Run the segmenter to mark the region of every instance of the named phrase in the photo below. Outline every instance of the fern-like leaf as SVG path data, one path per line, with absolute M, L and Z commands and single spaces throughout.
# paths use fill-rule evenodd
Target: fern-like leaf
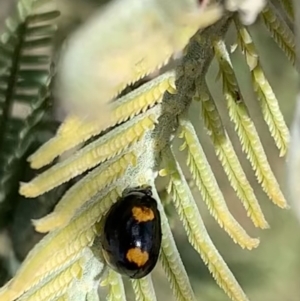
M 176 246 L 164 208 L 161 205 L 161 201 L 156 190 L 154 188 L 153 195 L 157 200 L 161 215 L 162 237 L 160 257 L 159 256 L 160 261 L 168 279 L 172 290 L 174 295 L 178 301 L 192 301 L 196 300 L 191 286 L 189 280 L 188 276 L 183 264 Z
M 93 197 L 100 191 L 123 176 L 128 166 L 136 166 L 136 156 L 130 152 L 121 156 L 117 156 L 115 160 L 105 163 L 92 171 L 83 179 L 70 188 L 61 199 L 58 205 L 55 207 L 53 212 L 39 220 L 35 220 L 34 223 L 36 230 L 43 233 L 48 232 L 56 228 L 60 228 L 68 223 L 76 211 Z
M 29 183 L 23 184 L 20 188 L 20 193 L 27 197 L 34 197 L 46 192 L 71 179 L 102 162 L 117 155 L 128 148 L 132 144 L 134 144 L 142 138 L 146 132 L 152 129 L 157 121 L 155 116 L 156 107 L 139 116 L 129 121 L 128 124 L 122 125 L 109 133 L 109 135 L 103 137 L 88 145 L 77 152 L 76 156 L 71 157 L 49 169 Z
M 11 192 L 14 191 L 20 179 L 20 171 L 21 161 L 28 150 L 35 136 L 33 134 L 47 113 L 49 98 L 49 86 L 52 75 L 50 66 L 51 60 L 51 48 L 52 38 L 55 32 L 55 26 L 53 22 L 59 14 L 57 11 L 45 12 L 40 12 L 42 1 L 21 1 L 18 6 L 18 10 L 14 18 L 9 18 L 6 22 L 6 27 L 7 31 L 1 36 L 0 47 L 0 57 L 6 58 L 0 69 L 0 112 L 0 126 L 1 130 L 0 139 L 1 150 L 0 157 L 5 158 L 1 167 L 5 176 L 1 177 L 0 186 L 1 193 L 0 198 L 0 203 L 6 200 Z M 14 112 L 14 107 L 23 105 L 28 108 L 26 116 L 19 116 L 19 128 L 14 134 L 13 140 L 14 148 L 9 154 L 5 155 L 3 151 L 3 147 L 6 143 L 5 138 L 9 133 L 9 124 L 16 122 L 11 119 Z
M 107 129 L 102 127 L 102 123 L 95 121 L 85 121 L 76 116 L 70 115 L 65 121 L 58 130 L 57 135 L 46 143 L 35 153 L 28 158 L 32 168 L 40 168 L 50 163 L 53 159 L 62 154 L 66 151 L 76 146 L 94 136 L 100 134 L 101 131 Z M 145 84 L 131 93 L 127 94 L 114 103 L 110 119 L 107 124 L 107 127 L 111 127 L 119 124 L 145 111 L 157 103 L 161 102 L 164 92 L 174 93 L 175 89 L 174 84 L 174 72 L 169 72 L 160 76 L 151 82 L 151 84 Z
M 32 295 L 36 289 L 40 289 L 46 284 L 41 280 L 48 282 L 52 279 L 56 278 L 56 272 L 63 271 L 75 260 L 82 256 L 82 252 L 84 252 L 85 247 L 90 246 L 94 240 L 97 232 L 97 222 L 99 222 L 101 217 L 116 200 L 120 196 L 119 192 L 115 190 L 109 191 L 105 191 L 100 203 L 98 197 L 94 199 L 94 202 L 90 203 L 88 207 L 80 211 L 67 226 L 50 234 L 31 251 L 17 273 L 17 277 L 7 284 L 9 289 L 2 288 L 0 291 L 1 300 L 11 300 L 17 298 L 24 293 L 24 287 L 26 288 L 28 297 Z M 41 244 L 43 251 L 39 252 L 39 244 Z
M 217 155 L 232 186 L 245 207 L 247 214 L 251 219 L 256 227 L 264 228 L 268 228 L 268 224 L 266 220 L 251 186 L 247 179 L 229 138 L 222 123 L 221 117 L 206 85 L 199 86 L 199 96 L 198 96 L 202 106 L 202 117 L 206 126 L 208 133 L 211 138 Z
M 274 93 L 268 81 L 265 76 L 260 63 L 255 47 L 253 43 L 250 35 L 246 28 L 242 26 L 236 18 L 235 21 L 238 31 L 238 42 L 246 58 L 251 74 L 253 87 L 258 97 L 260 103 L 263 116 L 269 128 L 271 134 L 274 139 L 277 146 L 280 151 L 280 156 L 284 156 L 286 154 L 289 142 L 289 132 L 288 128 L 285 123 L 283 116 L 280 110 L 278 102 Z
M 294 20 L 294 8 L 292 2 L 292 0 L 280 0 L 280 2 L 287 13 L 291 20 Z
M 69 288 L 74 278 L 78 278 L 82 275 L 83 271 L 81 266 L 79 260 L 74 261 L 68 268 L 57 274 L 55 278 L 45 283 L 45 284 L 42 288 L 35 290 L 28 296 L 28 293 L 23 295 L 19 300 L 21 301 L 24 300 L 32 301 L 45 300 L 51 300 L 52 298 L 59 297 L 65 294 Z
M 195 202 L 180 168 L 174 157 L 174 155 L 170 149 L 165 149 L 163 159 L 167 170 L 162 172 L 168 174 L 170 178 L 170 183 L 168 189 L 180 218 L 186 231 L 190 243 L 200 255 L 212 274 L 219 286 L 224 289 L 224 290 L 232 300 L 239 301 L 244 301 L 248 300 L 224 261 L 213 244 L 207 232 Z
M 214 45 L 215 53 L 220 65 L 220 72 L 223 78 L 223 90 L 229 112 L 230 118 L 234 122 L 236 131 L 241 142 L 242 148 L 251 164 L 255 172 L 258 181 L 261 185 L 263 189 L 274 203 L 280 207 L 285 208 L 287 207 L 287 203 L 281 191 L 278 183 L 270 167 L 262 145 L 254 124 L 248 114 L 247 108 L 238 89 L 237 83 L 228 53 L 225 45 L 223 41 L 217 41 Z
M 125 296 L 125 292 L 123 283 L 121 275 L 110 269 L 107 273 L 106 277 L 101 281 L 101 286 L 109 286 L 109 292 L 107 296 L 107 301 L 126 301 Z
M 156 296 L 153 285 L 152 280 L 150 275 L 138 280 L 132 280 L 132 286 L 136 297 L 136 301 L 157 301 Z
M 262 19 L 274 40 L 283 51 L 292 64 L 295 65 L 295 39 L 293 34 L 284 21 L 281 16 L 277 13 L 275 8 L 270 1 L 264 10 L 261 15 Z
M 243 248 L 251 249 L 258 246 L 259 241 L 248 236 L 246 232 L 230 213 L 222 194 L 201 146 L 197 138 L 196 134 L 192 125 L 188 120 L 180 119 L 181 132 L 180 137 L 184 139 L 184 143 L 181 148 L 181 150 L 186 148 L 188 153 L 187 165 L 188 165 L 194 180 L 200 191 L 203 199 L 206 203 L 210 212 L 222 228 L 228 233 L 231 238 Z
M 67 150 L 75 146 L 80 147 L 69 158 L 63 159 L 29 182 L 21 184 L 20 193 L 28 197 L 36 197 L 80 175 L 80 177 L 66 193 L 51 214 L 35 222 L 38 230 L 50 232 L 32 250 L 13 279 L 0 290 L 0 301 L 11 301 L 21 298 L 26 301 L 38 296 L 58 300 L 94 301 L 97 296 L 97 285 L 105 277 L 104 285 L 109 285 L 108 298 L 112 300 L 125 300 L 125 294 L 121 277 L 108 267 L 101 256 L 101 246 L 98 241 L 98 236 L 101 232 L 105 213 L 127 188 L 146 184 L 151 185 L 161 213 L 163 238 L 159 260 L 171 285 L 172 290 L 178 301 L 195 300 L 194 294 L 174 241 L 162 204 L 153 183 L 163 159 L 165 169 L 160 174 L 168 175 L 170 182 L 168 190 L 188 237 L 190 243 L 200 255 L 218 284 L 233 301 L 247 301 L 248 299 L 210 239 L 190 190 L 171 148 L 172 142 L 180 127 L 185 147 L 188 153 L 188 164 L 194 179 L 213 216 L 235 241 L 245 248 L 251 249 L 257 246 L 259 241 L 250 237 L 231 215 L 211 170 L 192 125 L 187 119 L 185 115 L 194 97 L 205 83 L 205 75 L 215 52 L 227 66 L 223 76 L 224 88 L 230 115 L 242 130 L 238 134 L 263 187 L 273 197 L 273 193 L 278 193 L 278 203 L 285 204 L 277 183 L 268 165 L 260 165 L 265 158 L 257 136 L 253 135 L 251 122 L 248 128 L 242 111 L 240 120 L 232 117 L 239 110 L 230 102 L 235 100 L 236 83 L 230 63 L 226 55 L 218 55 L 217 48 L 212 47 L 214 41 L 222 40 L 232 20 L 231 15 L 227 15 L 215 25 L 197 33 L 192 39 L 185 50 L 185 54 L 174 71 L 169 72 L 127 94 L 114 102 L 114 114 L 105 133 L 98 123 L 82 120 L 70 115 L 52 140 L 33 155 L 30 159 L 33 168 L 38 168 L 46 165 Z M 248 210 L 253 220 L 263 225 L 265 221 L 252 191 L 247 188 L 247 179 L 238 179 L 243 173 L 222 124 L 214 107 L 207 106 L 205 123 L 212 132 L 211 136 L 217 150 L 217 154 L 232 185 Z M 131 281 L 137 300 L 157 300 L 150 275 L 142 279 Z M 179 31 L 177 37 L 181 42 L 189 40 L 189 36 L 181 36 Z M 275 187 L 276 191 L 270 191 L 271 184 Z M 76 133 L 80 134 L 78 139 L 73 139 Z M 108 273 L 103 272 L 104 265 Z M 136 70 L 144 74 L 144 70 Z M 79 145 L 85 141 L 84 147 Z M 259 153 L 259 160 L 255 160 Z M 205 107 L 206 97 L 203 101 Z

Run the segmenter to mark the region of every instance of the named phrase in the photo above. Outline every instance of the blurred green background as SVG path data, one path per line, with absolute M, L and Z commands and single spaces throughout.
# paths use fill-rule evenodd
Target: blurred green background
M 243 154 L 232 124 L 229 120 L 221 90 L 220 82 L 215 81 L 218 69 L 214 60 L 207 76 L 210 88 L 219 109 L 223 114 L 223 119 L 248 178 L 252 185 L 271 228 L 263 231 L 254 228 L 246 215 L 245 211 L 230 185 L 221 166 L 214 153 L 211 142 L 203 129 L 199 104 L 194 103 L 190 111 L 192 120 L 198 132 L 199 137 L 231 212 L 253 237 L 260 237 L 261 242 L 258 248 L 252 251 L 244 250 L 234 243 L 209 214 L 198 192 L 193 191 L 208 231 L 214 243 L 250 299 L 254 301 L 300 301 L 300 224 L 291 210 L 282 210 L 273 205 L 257 184 L 254 174 L 248 162 Z M 264 26 L 259 21 L 250 28 L 265 72 L 278 99 L 287 124 L 290 125 L 294 109 L 296 89 L 296 73 L 281 50 L 277 46 L 268 33 Z M 249 72 L 241 54 L 237 52 L 232 55 L 232 59 L 243 95 L 261 138 L 271 166 L 286 196 L 285 183 L 285 158 L 279 158 L 279 154 L 270 135 L 259 108 L 257 100 L 252 90 Z M 189 244 L 182 226 L 174 212 L 173 231 L 178 248 L 191 280 L 192 285 L 199 300 L 214 301 L 224 301 L 229 299 L 216 284 L 198 255 Z M 64 16 L 61 20 L 61 26 L 59 38 L 57 44 L 66 36 L 69 31 L 85 19 L 102 0 L 57 0 L 58 6 L 62 9 Z M 158 266 L 153 275 L 154 284 L 156 289 L 158 300 L 175 300 L 172 296 L 168 283 L 160 266 Z M 10 0 L 0 0 L 1 21 L 5 17 L 14 1 Z M 236 40 L 232 29 L 228 34 L 228 46 Z M 179 154 L 185 170 L 185 158 L 183 154 Z

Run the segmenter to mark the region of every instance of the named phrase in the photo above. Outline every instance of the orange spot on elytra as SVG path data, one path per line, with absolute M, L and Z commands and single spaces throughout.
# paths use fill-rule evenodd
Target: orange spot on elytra
M 135 220 L 139 222 L 145 222 L 150 221 L 154 219 L 154 215 L 153 211 L 149 208 L 145 207 L 133 207 L 132 209 L 132 213 Z
M 134 263 L 139 267 L 140 267 L 144 266 L 147 261 L 148 261 L 149 257 L 149 256 L 148 252 L 144 251 L 143 251 L 139 248 L 135 247 L 137 248 L 132 248 L 127 251 L 126 256 L 127 260 Z

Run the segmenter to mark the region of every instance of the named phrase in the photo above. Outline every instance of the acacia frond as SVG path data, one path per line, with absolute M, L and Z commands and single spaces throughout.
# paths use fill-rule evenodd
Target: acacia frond
M 174 93 L 175 89 L 175 74 L 171 71 L 158 77 L 149 83 L 145 84 L 128 94 L 127 94 L 116 101 L 113 106 L 109 121 L 103 129 L 103 124 L 96 121 L 87 121 L 83 120 L 77 116 L 72 115 L 67 118 L 57 131 L 57 135 L 44 144 L 39 150 L 28 158 L 32 168 L 40 168 L 50 163 L 58 156 L 62 154 L 66 151 L 76 146 L 94 136 L 100 134 L 100 132 L 108 128 L 119 124 L 132 118 L 142 112 L 144 112 L 149 108 L 162 101 L 162 97 L 165 92 Z
M 231 214 L 227 206 L 221 191 L 219 187 L 199 141 L 192 125 L 187 119 L 180 118 L 180 125 L 181 131 L 180 138 L 184 138 L 184 142 L 180 150 L 187 149 L 188 154 L 187 157 L 187 164 L 190 170 L 194 180 L 201 193 L 202 197 L 206 204 L 211 214 L 223 229 L 228 233 L 231 238 L 243 248 L 251 249 L 257 247 L 260 240 L 251 238 Z
M 160 256 L 159 259 L 167 277 L 174 295 L 178 301 L 192 301 L 196 300 L 186 271 L 181 259 L 175 243 L 165 211 L 161 204 L 161 201 L 156 190 L 154 188 L 153 194 L 158 202 L 158 207 L 160 210 L 161 215 L 162 237 Z
M 201 100 L 202 115 L 208 134 L 211 138 L 215 149 L 216 154 L 222 165 L 230 183 L 236 192 L 243 204 L 247 212 L 247 214 L 251 219 L 255 226 L 262 228 L 268 228 L 268 224 L 261 209 L 253 190 L 244 172 L 225 129 L 220 116 L 218 110 L 206 85 L 202 85 L 198 87 L 199 95 L 195 98 Z
M 59 297 L 65 294 L 69 288 L 74 278 L 79 278 L 82 276 L 83 272 L 82 268 L 80 264 L 80 260 L 77 260 L 64 270 L 56 275 L 56 277 L 47 282 L 41 287 L 33 290 L 33 292 L 28 292 L 22 296 L 19 300 L 21 301 L 25 300 L 29 301 L 50 300 L 55 297 Z
M 54 209 L 52 213 L 38 220 L 33 221 L 37 231 L 44 233 L 63 226 L 67 224 L 73 216 L 77 209 L 78 209 L 93 197 L 100 191 L 123 176 L 128 166 L 136 166 L 136 157 L 133 152 L 128 152 L 121 156 L 117 156 L 115 159 L 105 163 L 89 173 L 80 181 L 71 187 L 64 195 Z
M 219 40 L 214 43 L 214 48 L 220 67 L 220 71 L 223 81 L 223 89 L 229 113 L 230 119 L 234 122 L 236 131 L 241 142 L 242 148 L 251 164 L 257 178 L 263 189 L 275 204 L 282 208 L 286 208 L 287 204 L 269 164 L 265 153 L 254 124 L 249 116 L 247 108 L 238 89 L 237 83 L 229 55 L 226 49 L 224 42 Z
M 24 288 L 26 288 L 28 298 L 36 289 L 40 289 L 44 284 L 42 280 L 46 278 L 56 278 L 55 272 L 65 270 L 72 261 L 81 257 L 85 247 L 90 246 L 93 242 L 98 231 L 98 227 L 96 223 L 99 222 L 104 213 L 109 209 L 112 203 L 121 195 L 117 190 L 108 191 L 104 190 L 103 197 L 100 197 L 101 202 L 99 202 L 99 197 L 94 198 L 89 204 L 89 206 L 83 208 L 70 222 L 66 227 L 50 233 L 40 242 L 36 246 L 29 254 L 18 271 L 16 277 L 0 290 L 1 301 L 12 300 L 17 298 L 24 293 Z
M 250 238 L 229 212 L 222 194 L 213 175 L 191 123 L 183 117 L 198 89 L 194 83 L 201 77 L 203 83 L 207 69 L 214 55 L 212 44 L 215 39 L 223 39 L 233 18 L 228 15 L 215 25 L 200 32 L 194 36 L 185 50 L 185 56 L 180 60 L 176 69 L 144 85 L 116 101 L 111 121 L 107 132 L 101 133 L 103 128 L 97 123 L 83 121 L 72 116 L 68 118 L 58 131 L 56 137 L 31 157 L 32 167 L 37 168 L 47 164 L 67 150 L 84 142 L 87 143 L 68 158 L 59 162 L 28 183 L 21 185 L 20 192 L 28 197 L 38 196 L 76 177 L 81 176 L 73 187 L 68 190 L 51 214 L 35 222 L 38 230 L 50 232 L 32 250 L 13 279 L 0 290 L 0 301 L 12 301 L 18 298 L 26 301 L 35 294 L 46 294 L 55 300 L 94 301 L 97 297 L 97 287 L 103 275 L 103 258 L 95 253 L 101 253 L 101 245 L 97 245 L 104 215 L 126 188 L 147 184 L 151 185 L 160 210 L 163 233 L 160 260 L 174 294 L 178 301 L 189 301 L 195 299 L 188 277 L 175 244 L 163 207 L 154 186 L 154 181 L 163 156 L 166 163 L 164 173 L 170 176 L 169 191 L 191 244 L 200 255 L 219 285 L 235 301 L 247 301 L 248 299 L 213 244 L 206 230 L 190 190 L 170 148 L 177 130 L 180 125 L 189 154 L 188 163 L 194 178 L 212 214 L 234 240 L 243 247 L 250 249 L 256 247 L 259 240 Z M 245 198 L 245 207 L 250 206 L 257 216 L 257 223 L 264 223 L 259 206 L 255 209 L 255 197 L 252 190 L 247 189 L 247 183 L 233 149 L 220 121 L 216 119 L 210 123 L 213 141 L 218 148 L 217 153 L 232 184 L 240 198 Z M 110 284 L 108 299 L 113 300 L 125 300 L 125 293 L 121 277 L 108 267 L 107 277 L 102 285 Z M 146 278 L 131 281 L 137 300 L 156 300 L 155 293 L 150 274 Z M 60 275 L 65 275 L 63 281 L 64 288 L 58 293 L 54 286 Z M 175 36 L 182 42 L 188 38 L 177 31 Z M 74 273 L 69 273 L 73 264 L 76 268 Z M 91 142 L 87 140 L 102 133 Z M 268 184 L 273 183 L 267 174 Z M 260 169 L 269 171 L 269 167 Z
M 0 157 L 3 162 L 1 165 L 1 175 L 0 187 L 1 193 L 0 198 L 0 202 L 5 201 L 20 179 L 20 169 L 21 161 L 28 150 L 34 139 L 33 132 L 39 130 L 35 127 L 42 121 L 47 111 L 49 99 L 49 85 L 52 77 L 51 66 L 52 38 L 55 32 L 56 28 L 54 21 L 60 13 L 57 11 L 41 11 L 43 1 L 35 0 L 37 1 L 21 1 L 18 6 L 18 10 L 15 17 L 7 19 L 6 24 L 6 32 L 1 35 L 0 48 L 0 124 L 1 131 L 0 138 L 1 149 Z M 27 110 L 26 116 L 14 118 L 12 115 L 16 106 L 25 106 Z M 9 135 L 14 148 L 8 154 L 4 150 L 4 146 L 9 142 L 4 140 Z M 12 138 L 9 127 L 19 128 L 14 132 Z
M 63 296 L 68 300 L 91 301 L 99 301 L 98 292 L 100 275 L 102 275 L 103 269 L 103 263 L 99 259 L 100 253 L 99 244 L 95 243 L 94 247 L 85 247 L 80 255 L 79 265 L 82 272 L 78 273 L 70 273 L 65 276 L 72 279 L 71 285 L 67 291 Z
M 174 156 L 173 152 L 169 149 L 165 149 L 163 152 L 163 158 L 166 168 L 167 169 L 161 173 L 166 174 L 170 177 L 168 189 L 180 218 L 187 233 L 188 240 L 199 254 L 204 262 L 207 266 L 218 284 L 228 295 L 233 301 L 244 301 L 248 300 L 243 291 L 213 244 L 207 232 L 198 209 L 192 195 L 184 176 Z
M 20 193 L 27 197 L 35 197 L 46 192 L 94 167 L 100 163 L 117 155 L 129 148 L 129 146 L 137 142 L 142 139 L 146 132 L 152 130 L 157 120 L 157 115 L 158 107 L 154 107 L 143 114 L 129 121 L 125 124 L 121 125 L 104 136 L 82 148 L 73 156 L 65 160 L 60 162 L 52 167 L 29 183 L 23 183 L 20 188 Z
M 293 5 L 292 0 L 280 0 L 280 2 L 287 13 L 287 15 L 291 18 L 289 19 L 294 20 L 294 9 Z
M 151 277 L 150 275 L 138 280 L 131 280 L 132 286 L 135 294 L 136 300 L 137 301 L 157 301 L 156 296 Z
M 241 25 L 237 19 L 235 19 L 238 32 L 238 43 L 241 49 L 244 54 L 251 73 L 252 80 L 252 84 L 258 98 L 262 111 L 264 119 L 267 124 L 271 134 L 274 139 L 277 146 L 280 151 L 280 156 L 284 156 L 287 151 L 290 138 L 289 131 L 284 119 L 275 95 L 262 69 L 255 46 L 247 29 Z
M 111 269 L 109 269 L 106 276 L 101 282 L 101 286 L 109 286 L 109 291 L 106 300 L 109 301 L 126 301 L 125 292 L 123 283 L 121 275 L 117 273 Z
M 119 193 L 129 186 L 136 186 L 153 181 L 153 174 L 160 159 L 160 151 L 169 144 L 174 131 L 178 125 L 176 116 L 180 114 L 187 107 L 191 100 L 187 95 L 192 93 L 190 81 L 195 75 L 192 68 L 182 73 L 183 66 L 179 65 L 176 86 L 180 93 L 175 94 L 165 93 L 161 104 L 157 104 L 146 112 L 121 125 L 80 150 L 74 155 L 64 161 L 57 164 L 59 166 L 71 159 L 77 158 L 78 154 L 84 154 L 83 150 L 89 150 L 90 145 L 104 141 L 116 146 L 115 151 L 107 150 L 110 154 L 103 159 L 109 161 L 119 153 L 128 150 L 129 141 L 125 142 L 123 138 L 118 141 L 112 134 L 129 131 L 134 142 L 133 148 L 136 156 L 138 168 L 128 166 L 125 175 L 107 187 L 76 211 L 75 215 L 66 226 L 51 232 L 34 248 L 23 263 L 21 268 L 12 281 L 2 288 L 0 292 L 1 301 L 11 301 L 26 292 L 30 291 L 32 287 L 41 285 L 44 277 L 55 277 L 57 271 L 62 271 L 71 261 L 79 258 L 86 248 L 89 248 L 94 241 L 97 231 L 97 223 L 115 200 L 119 197 Z M 198 71 L 205 71 L 213 56 L 213 52 L 207 41 L 212 37 L 211 32 L 217 29 L 210 28 L 200 33 L 205 36 L 203 47 L 201 46 L 202 40 L 191 45 L 187 51 L 193 55 L 199 56 L 193 49 L 206 48 L 208 56 L 199 61 Z M 155 120 L 159 117 L 159 124 L 151 122 L 151 126 L 145 131 L 143 127 L 136 127 L 137 123 L 152 115 Z M 219 35 L 222 36 L 226 31 L 229 25 L 228 18 L 224 18 L 217 26 Z M 87 170 L 86 166 L 81 165 L 81 171 L 77 170 L 75 164 L 73 172 L 78 175 Z M 93 164 L 97 165 L 102 161 L 97 157 L 92 157 Z M 54 178 L 49 178 L 52 186 L 59 185 Z M 67 296 L 75 289 L 72 284 Z M 41 181 L 44 190 L 47 185 L 45 181 Z M 95 155 L 104 156 L 96 151 Z M 119 145 L 124 141 L 124 147 Z M 35 193 L 40 190 L 37 186 Z M 187 63 L 184 59 L 182 64 Z
M 285 22 L 282 18 L 276 11 L 272 3 L 269 1 L 266 7 L 262 12 L 261 16 L 264 22 L 271 35 L 280 48 L 281 48 L 293 65 L 295 65 L 295 39 L 294 35 L 288 27 Z

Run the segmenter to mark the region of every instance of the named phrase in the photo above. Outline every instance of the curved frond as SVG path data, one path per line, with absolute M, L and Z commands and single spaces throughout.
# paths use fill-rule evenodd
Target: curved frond
M 175 89 L 174 83 L 175 77 L 174 72 L 168 72 L 156 78 L 148 84 L 145 84 L 132 92 L 122 97 L 115 102 L 107 125 L 104 129 L 101 122 L 100 124 L 96 121 L 86 121 L 72 115 L 66 118 L 66 119 L 59 129 L 56 136 L 51 139 L 46 143 L 35 153 L 28 158 L 32 168 L 40 168 L 52 162 L 52 160 L 66 151 L 76 146 L 94 136 L 109 127 L 117 125 L 132 118 L 142 112 L 144 112 L 149 108 L 162 101 L 162 97 L 165 92 L 174 93 Z
M 150 275 L 138 280 L 131 280 L 132 286 L 136 297 L 136 301 L 157 301 L 156 296 L 153 285 L 152 280 Z
M 52 212 L 43 218 L 34 221 L 37 230 L 44 232 L 50 231 L 31 251 L 12 280 L 0 289 L 0 301 L 38 300 L 49 301 L 59 300 L 96 301 L 98 284 L 109 286 L 108 300 L 126 300 L 122 277 L 103 262 L 99 240 L 105 214 L 126 188 L 147 184 L 151 185 L 160 210 L 163 236 L 159 259 L 177 301 L 193 301 L 195 297 L 175 243 L 164 209 L 154 185 L 162 160 L 165 165 L 159 174 L 168 176 L 170 180 L 168 192 L 182 222 L 190 243 L 201 257 L 218 284 L 233 301 L 248 301 L 247 297 L 210 239 L 190 189 L 172 150 L 173 140 L 179 128 L 188 156 L 188 165 L 195 183 L 214 218 L 241 248 L 254 249 L 260 241 L 249 236 L 228 210 L 226 203 L 192 125 L 185 115 L 194 97 L 202 101 L 202 114 L 219 159 L 222 164 L 232 186 L 243 203 L 254 224 L 262 228 L 268 227 L 253 191 L 242 169 L 215 105 L 205 85 L 205 75 L 215 53 L 220 62 L 225 94 L 231 119 L 236 123 L 238 135 L 260 183 L 271 198 L 283 208 L 286 204 L 278 184 L 269 166 L 254 126 L 240 97 L 228 54 L 223 44 L 215 41 L 223 40 L 233 18 L 229 13 L 216 24 L 204 30 L 199 30 L 188 44 L 175 69 L 152 80 L 113 102 L 113 110 L 104 132 L 103 123 L 85 120 L 69 115 L 54 137 L 29 158 L 32 168 L 39 168 L 48 164 L 68 150 L 78 147 L 70 156 L 59 161 L 29 182 L 21 184 L 20 193 L 27 197 L 37 197 L 73 179 L 75 183 L 63 196 Z M 165 40 L 163 46 L 175 42 L 182 48 L 201 24 L 208 22 L 192 15 L 190 19 L 175 19 L 184 30 L 177 30 L 175 41 Z M 130 280 L 137 300 L 155 301 L 156 297 L 150 274 L 142 280 Z M 157 56 L 152 61 L 138 62 L 131 71 L 130 78 L 123 86 L 150 72 L 152 67 L 156 67 Z M 51 32 L 50 26 L 32 29 L 30 33 Z M 119 62 L 109 57 L 103 64 L 120 67 Z M 38 41 L 31 41 L 30 48 L 48 42 L 46 37 Z M 172 46 L 167 52 L 159 53 L 159 59 L 174 54 Z M 134 55 L 125 51 L 130 66 Z M 31 17 L 47 19 L 52 13 Z M 28 77 L 33 74 L 25 70 Z M 46 57 L 41 55 L 40 62 Z M 30 61 L 28 54 L 25 60 Z M 24 96 L 23 102 L 29 99 Z
M 227 206 L 221 191 L 219 187 L 209 164 L 192 125 L 188 120 L 181 118 L 180 121 L 181 132 L 180 137 L 184 139 L 184 143 L 181 148 L 181 150 L 186 148 L 188 153 L 187 164 L 204 200 L 211 214 L 223 229 L 228 233 L 231 238 L 243 248 L 251 249 L 258 246 L 259 241 L 250 237 L 242 227 L 231 214 Z
M 103 215 L 117 199 L 121 195 L 117 190 L 107 191 L 103 190 L 102 197 L 96 197 L 87 207 L 83 208 L 72 220 L 66 227 L 50 233 L 40 242 L 35 247 L 29 254 L 18 271 L 16 277 L 5 285 L 0 291 L 0 295 L 1 301 L 14 300 L 23 294 L 25 289 L 30 294 L 30 289 L 40 288 L 43 284 L 44 277 L 56 278 L 55 271 L 64 271 L 72 261 L 80 258 L 85 247 L 90 246 L 93 242 L 97 231 L 97 223 Z M 40 251 L 40 244 L 42 247 L 42 251 Z
M 92 301 L 98 301 L 99 299 L 98 295 L 99 281 L 100 276 L 103 270 L 103 263 L 99 260 L 100 252 L 99 246 L 96 242 L 97 247 L 85 247 L 82 252 L 80 259 L 78 262 L 79 268 L 71 273 L 65 276 L 72 279 L 71 285 L 65 294 L 67 296 L 67 300 Z
M 107 301 L 126 301 L 125 292 L 123 282 L 121 275 L 110 269 L 107 273 L 106 277 L 101 281 L 101 286 L 109 286 L 109 290 L 108 294 L 106 298 Z
M 23 295 L 19 300 L 21 301 L 25 300 L 28 301 L 32 301 L 51 300 L 52 298 L 59 297 L 65 294 L 69 288 L 74 278 L 80 278 L 83 272 L 81 265 L 80 267 L 80 262 L 81 261 L 77 260 L 64 270 L 56 275 L 56 277 L 50 280 L 45 282 L 44 286 L 40 287 L 36 289 L 34 288 L 32 292 L 29 292 Z
M 265 24 L 271 35 L 280 48 L 281 48 L 293 65 L 295 65 L 295 39 L 294 35 L 285 23 L 281 16 L 277 13 L 272 3 L 269 0 L 268 4 L 261 14 L 261 16 Z
M 251 219 L 255 226 L 262 228 L 268 228 L 268 224 L 261 209 L 253 190 L 244 172 L 224 127 L 220 116 L 218 110 L 206 85 L 201 85 L 199 88 L 199 96 L 195 97 L 201 101 L 202 117 L 206 126 L 208 134 L 211 138 L 216 152 L 216 154 L 222 165 L 230 183 L 233 188 L 242 202 L 247 212 L 247 214 Z
M 163 153 L 163 158 L 166 168 L 166 169 L 162 172 L 169 175 L 170 179 L 168 190 L 171 196 L 179 216 L 187 233 L 188 239 L 191 244 L 199 254 L 204 262 L 208 267 L 214 278 L 218 284 L 228 295 L 233 301 L 247 301 L 247 298 L 222 258 L 213 244 L 207 232 L 198 209 L 180 168 L 174 157 L 174 155 L 170 149 L 165 149 Z
M 42 233 L 50 231 L 56 228 L 59 228 L 67 224 L 73 216 L 75 212 L 93 197 L 100 191 L 123 176 L 128 166 L 136 166 L 136 157 L 133 152 L 129 152 L 121 156 L 117 156 L 115 160 L 104 163 L 89 173 L 80 181 L 71 187 L 64 195 L 53 211 L 53 212 L 39 220 L 35 220 L 34 224 L 37 231 Z
M 20 193 L 27 197 L 34 197 L 46 192 L 94 167 L 100 163 L 117 155 L 142 139 L 146 132 L 154 128 L 154 126 L 157 121 L 157 112 L 160 107 L 156 107 L 129 121 L 125 124 L 118 127 L 110 132 L 106 135 L 91 143 L 77 152 L 76 155 L 64 160 L 52 167 L 29 183 L 22 184 L 20 188 Z
M 18 9 L 15 17 L 7 19 L 6 24 L 7 31 L 1 36 L 0 47 L 0 57 L 5 57 L 0 66 L 0 127 L 1 131 L 0 136 L 0 144 L 1 146 L 0 157 L 5 158 L 1 167 L 6 176 L 1 177 L 0 186 L 1 194 L 0 199 L 0 203 L 6 200 L 9 194 L 15 189 L 20 177 L 20 162 L 24 157 L 34 139 L 33 132 L 38 130 L 37 125 L 41 123 L 48 110 L 49 104 L 49 86 L 52 75 L 51 66 L 52 44 L 52 39 L 56 29 L 54 21 L 59 15 L 58 11 L 45 11 L 41 5 L 43 1 L 20 1 L 18 5 Z M 14 145 L 13 150 L 7 155 L 2 151 L 6 143 L 5 136 L 10 136 L 9 131 L 10 124 L 16 122 L 14 119 L 14 112 L 18 106 L 25 106 L 27 111 L 25 116 L 17 116 L 19 125 L 17 130 L 11 138 Z
M 293 0 L 280 0 L 280 2 L 285 10 L 287 14 L 291 20 L 294 20 L 294 13 Z
M 196 300 L 186 271 L 181 259 L 174 240 L 166 214 L 164 209 L 161 205 L 161 201 L 158 195 L 157 191 L 153 190 L 153 194 L 157 201 L 161 216 L 162 236 L 161 248 L 160 255 L 159 259 L 167 277 L 174 295 L 178 301 L 194 301 Z
M 278 101 L 262 69 L 255 46 L 247 29 L 241 25 L 237 19 L 235 19 L 238 32 L 238 43 L 244 54 L 251 73 L 253 87 L 260 104 L 264 119 L 268 126 L 271 134 L 274 139 L 277 146 L 280 151 L 280 156 L 284 156 L 287 151 L 290 138 L 289 131 L 279 107 Z
M 216 56 L 220 65 L 220 72 L 222 76 L 224 94 L 231 120 L 234 122 L 236 131 L 241 143 L 243 151 L 246 153 L 247 157 L 251 164 L 257 178 L 263 189 L 274 203 L 280 207 L 285 208 L 287 207 L 287 203 L 281 191 L 278 183 L 271 169 L 259 137 L 254 124 L 249 116 L 247 108 L 238 89 L 237 83 L 228 53 L 225 45 L 223 41 L 217 41 L 214 45 Z

